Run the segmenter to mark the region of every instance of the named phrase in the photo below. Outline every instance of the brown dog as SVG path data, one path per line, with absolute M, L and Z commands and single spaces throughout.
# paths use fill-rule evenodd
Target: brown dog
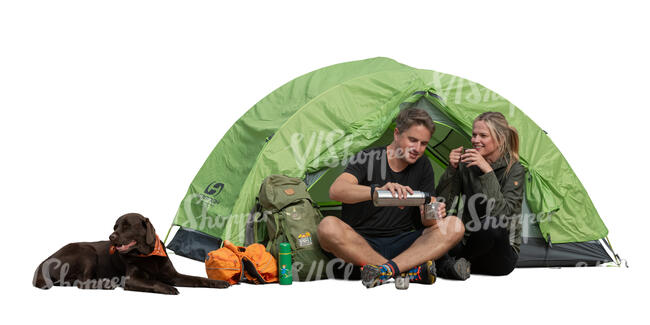
M 128 290 L 178 295 L 178 290 L 173 286 L 194 287 L 225 288 L 229 286 L 228 282 L 180 274 L 176 271 L 167 255 L 166 250 L 148 219 L 136 213 L 122 215 L 116 222 L 108 241 L 72 243 L 63 247 L 39 265 L 34 276 L 33 285 L 38 288 L 48 289 L 55 285 L 60 286 L 75 286 L 86 289 L 113 289 L 119 285 Z

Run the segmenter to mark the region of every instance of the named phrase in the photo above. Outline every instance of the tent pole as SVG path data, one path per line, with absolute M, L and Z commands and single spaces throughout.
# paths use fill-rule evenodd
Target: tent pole
M 619 256 L 614 250 L 607 236 L 606 235 L 604 242 L 605 242 L 612 253 L 615 259 L 616 264 L 620 267 L 622 263 L 622 261 Z M 627 261 L 625 261 L 625 266 L 628 267 L 630 267 L 627 265 Z
M 166 244 L 167 240 L 172 228 L 173 228 L 174 224 L 172 223 L 170 226 L 168 231 L 163 242 L 163 244 L 167 245 Z

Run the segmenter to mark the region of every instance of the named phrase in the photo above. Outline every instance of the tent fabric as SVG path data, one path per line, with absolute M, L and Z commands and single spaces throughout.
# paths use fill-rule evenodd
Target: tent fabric
M 544 240 L 540 238 L 529 238 L 523 242 L 517 263 L 517 267 L 537 267 L 541 266 L 552 267 L 569 267 L 594 266 L 612 261 L 603 246 L 599 241 L 593 241 L 574 243 L 567 243 L 548 246 Z
M 605 237 L 608 232 L 586 191 L 565 159 L 544 131 L 513 104 L 481 85 L 459 77 L 430 70 L 415 69 L 387 58 L 375 58 L 334 65 L 306 74 L 287 83 L 262 99 L 239 119 L 218 143 L 192 182 L 172 224 L 194 230 L 240 245 L 244 244 L 246 223 L 263 179 L 269 174 L 283 174 L 304 179 L 308 175 L 318 175 L 310 182 L 327 184 L 321 179 L 330 173 L 314 174 L 326 168 L 339 165 L 355 153 L 375 143 L 385 135 L 401 108 L 408 106 L 427 106 L 439 129 L 448 131 L 430 141 L 431 146 L 446 137 L 445 144 L 428 150 L 429 158 L 444 165 L 451 144 L 468 141 L 474 118 L 484 111 L 500 111 L 519 132 L 521 162 L 527 170 L 526 199 L 531 211 L 536 214 L 538 227 L 543 239 L 555 244 L 593 241 Z
M 221 247 L 223 243 L 221 239 L 202 233 L 192 229 L 181 227 L 167 246 L 167 248 L 173 251 L 178 255 L 179 255 L 203 262 L 207 256 L 209 252 L 217 249 Z

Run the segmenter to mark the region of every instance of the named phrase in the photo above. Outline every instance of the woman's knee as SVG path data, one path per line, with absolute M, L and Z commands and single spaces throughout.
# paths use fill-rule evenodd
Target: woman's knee
M 482 241 L 496 242 L 507 239 L 509 236 L 507 229 L 497 227 L 487 226 L 488 227 L 483 227 L 476 232 L 472 232 L 471 236 Z

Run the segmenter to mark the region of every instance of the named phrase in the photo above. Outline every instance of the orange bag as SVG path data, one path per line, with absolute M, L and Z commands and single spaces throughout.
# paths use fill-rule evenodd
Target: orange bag
M 209 252 L 205 262 L 207 276 L 211 279 L 227 281 L 231 284 L 235 284 L 245 279 L 256 284 L 264 284 L 278 281 L 277 263 L 271 254 L 267 252 L 264 246 L 260 244 L 253 244 L 245 248 L 237 246 L 226 240 L 221 248 L 217 250 Z

